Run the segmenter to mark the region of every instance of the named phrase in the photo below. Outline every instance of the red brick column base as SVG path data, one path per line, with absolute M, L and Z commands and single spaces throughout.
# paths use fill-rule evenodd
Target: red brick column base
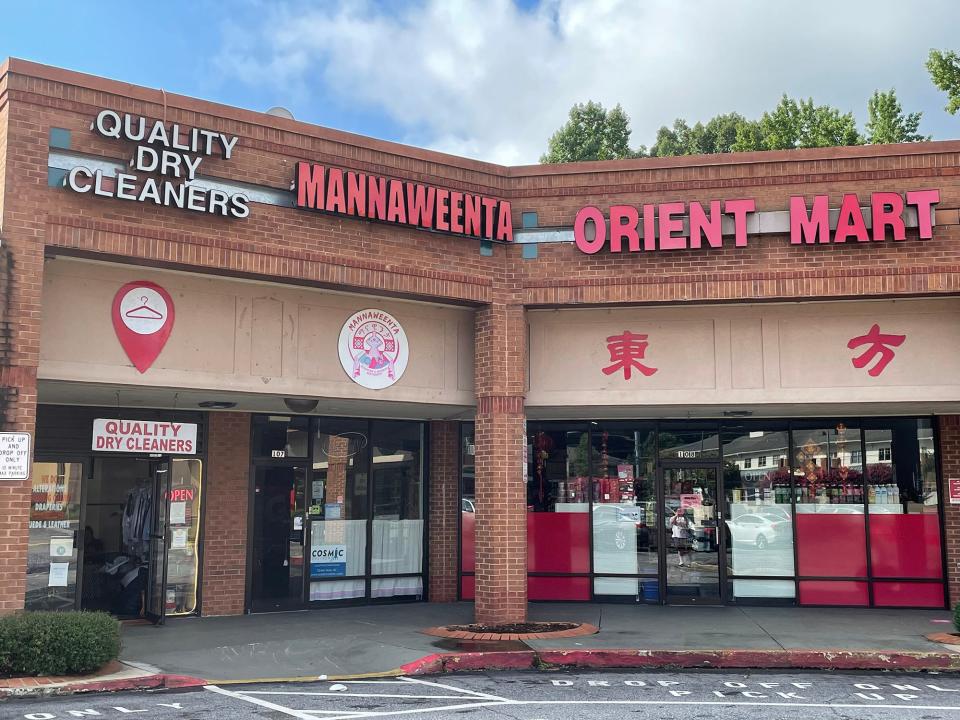
M 205 509 L 203 533 L 203 562 L 201 612 L 204 616 L 244 614 L 245 595 L 248 501 L 250 477 L 250 414 L 237 412 L 211 412 L 209 416 L 208 448 L 205 487 Z
M 459 423 L 450 421 L 432 421 L 430 428 L 429 550 L 429 600 L 435 602 L 451 602 L 457 600 L 458 560 L 459 470 Z

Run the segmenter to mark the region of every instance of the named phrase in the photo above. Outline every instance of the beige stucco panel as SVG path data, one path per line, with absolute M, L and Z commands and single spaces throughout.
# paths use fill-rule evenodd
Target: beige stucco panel
M 531 330 L 531 370 L 530 391 L 533 396 L 540 389 L 563 388 L 571 391 L 616 392 L 638 393 L 635 402 L 642 402 L 640 394 L 648 391 L 716 387 L 715 335 L 713 318 L 695 319 L 660 320 L 650 315 L 636 316 L 620 311 L 598 311 L 589 317 L 558 311 L 552 315 L 532 313 Z M 602 370 L 612 365 L 607 339 L 623 335 L 624 331 L 647 336 L 649 340 L 644 359 L 636 361 L 655 372 L 647 377 L 639 368 L 631 368 L 631 380 L 626 380 L 623 370 L 605 374 Z
M 42 379 L 263 393 L 293 396 L 372 399 L 464 405 L 473 404 L 473 310 L 301 288 L 58 258 L 46 264 L 40 375 Z M 351 381 L 340 365 L 336 347 L 341 326 L 351 313 L 368 308 L 382 309 L 394 315 L 403 326 L 410 344 L 410 359 L 405 373 L 394 386 L 380 391 L 366 389 Z M 132 367 L 113 332 L 110 310 L 114 294 L 126 281 L 149 280 L 164 286 L 175 301 L 176 321 L 170 338 L 154 365 L 143 376 Z
M 960 318 L 955 312 L 904 312 L 904 306 L 859 307 L 859 312 L 779 319 L 778 323 L 780 368 L 783 387 L 794 388 L 805 387 L 818 388 L 931 386 L 943 382 L 944 377 L 960 381 Z M 853 349 L 848 348 L 848 342 L 866 335 L 875 323 L 882 333 L 905 338 L 900 346 L 891 348 L 895 356 L 877 375 L 871 376 L 868 371 L 878 365 L 882 357 L 875 356 L 862 368 L 855 367 L 852 360 L 871 349 L 865 344 Z
M 712 405 L 722 409 L 771 405 L 841 403 L 960 402 L 960 299 L 913 299 L 890 301 L 844 301 L 754 305 L 750 304 L 534 311 L 528 313 L 531 331 L 531 377 L 528 407 L 620 406 L 701 407 Z M 648 378 L 634 371 L 631 379 L 605 377 L 600 369 L 610 364 L 606 337 L 627 330 L 648 335 L 647 361 L 659 371 Z M 851 338 L 867 333 L 875 321 L 884 333 L 907 335 L 884 372 L 875 378 L 850 362 L 866 348 L 853 351 L 846 346 Z

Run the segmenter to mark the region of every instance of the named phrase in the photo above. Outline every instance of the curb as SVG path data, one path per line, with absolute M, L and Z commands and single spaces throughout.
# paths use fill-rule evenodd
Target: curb
M 546 650 L 451 653 L 433 654 L 401 666 L 394 675 L 424 675 L 487 670 L 624 669 L 785 669 L 934 671 L 943 672 L 960 671 L 960 654 L 912 651 L 856 651 L 835 649 L 823 650 L 693 650 L 687 651 L 620 649 Z
M 206 680 L 195 677 L 171 674 L 154 674 L 130 678 L 95 681 L 81 681 L 56 685 L 35 685 L 19 687 L 0 687 L 0 699 L 5 698 L 43 697 L 93 693 L 185 688 L 198 687 L 208 684 Z
M 903 651 L 858 651 L 837 649 L 815 650 L 755 650 L 747 649 L 715 650 L 557 649 L 551 650 L 501 651 L 453 653 L 433 653 L 388 671 L 345 675 L 322 675 L 218 680 L 171 674 L 156 674 L 124 679 L 80 682 L 51 686 L 38 685 L 15 688 L 0 688 L 0 697 L 37 697 L 92 693 L 201 687 L 207 685 L 229 685 L 339 681 L 395 677 L 436 675 L 463 672 L 518 670 L 609 669 L 797 669 L 820 670 L 863 670 L 960 672 L 960 654 L 940 652 Z

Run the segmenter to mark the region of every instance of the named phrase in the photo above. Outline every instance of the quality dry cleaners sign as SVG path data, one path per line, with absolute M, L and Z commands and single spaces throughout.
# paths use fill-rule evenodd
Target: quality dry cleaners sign
M 136 150 L 130 162 L 133 172 L 117 172 L 116 177 L 105 176 L 103 170 L 78 166 L 71 169 L 66 180 L 67 187 L 75 192 L 163 206 L 236 218 L 249 217 L 248 197 L 242 193 L 231 193 L 215 188 L 206 189 L 195 184 L 203 158 L 221 155 L 226 160 L 230 159 L 239 138 L 208 129 L 182 127 L 176 123 L 168 125 L 161 121 L 150 121 L 143 117 L 103 109 L 92 123 L 92 129 L 102 137 L 136 143 Z M 160 177 L 144 177 L 140 174 L 154 174 Z

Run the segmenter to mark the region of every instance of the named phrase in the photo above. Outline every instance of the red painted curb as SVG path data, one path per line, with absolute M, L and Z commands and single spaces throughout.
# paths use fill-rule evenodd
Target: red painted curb
M 435 653 L 405 664 L 398 667 L 399 674 L 405 675 L 441 674 L 443 671 L 443 655 Z
M 495 651 L 493 652 L 475 652 L 455 654 L 444 654 L 443 659 L 443 672 L 450 672 L 484 670 L 523 670 L 535 668 L 537 653 L 533 651 Z
M 416 675 L 488 670 L 527 670 L 545 666 L 556 668 L 683 668 L 754 669 L 777 668 L 784 669 L 946 671 L 960 671 L 960 654 L 933 652 L 822 650 L 753 650 L 749 649 L 709 650 L 566 649 L 531 651 L 503 651 L 432 654 L 398 668 L 401 675 Z

